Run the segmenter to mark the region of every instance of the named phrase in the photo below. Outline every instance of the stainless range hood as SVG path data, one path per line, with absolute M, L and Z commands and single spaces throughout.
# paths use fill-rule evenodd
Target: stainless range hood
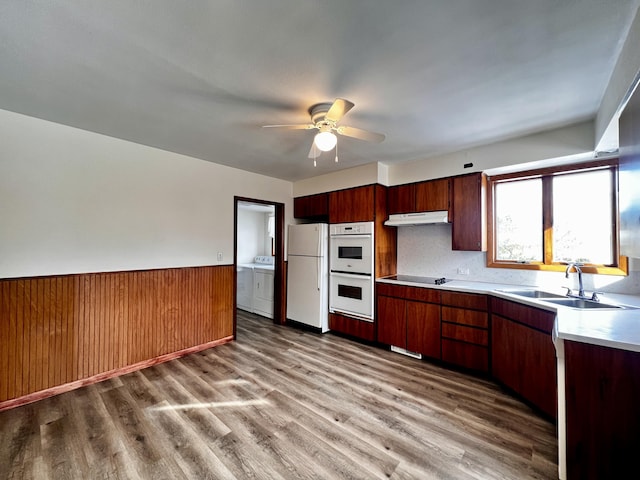
M 388 220 L 384 222 L 385 225 L 390 226 L 408 226 L 432 224 L 439 224 L 448 223 L 448 211 L 431 211 L 427 212 L 423 212 L 402 214 L 397 214 L 389 215 Z

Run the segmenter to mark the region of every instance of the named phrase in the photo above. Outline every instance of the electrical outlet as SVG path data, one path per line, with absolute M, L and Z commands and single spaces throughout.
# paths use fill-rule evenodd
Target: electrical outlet
M 217 261 L 223 261 L 223 252 L 218 252 L 217 255 Z
M 460 267 L 457 269 L 457 273 L 460 275 L 469 275 L 470 273 L 468 268 L 464 268 Z

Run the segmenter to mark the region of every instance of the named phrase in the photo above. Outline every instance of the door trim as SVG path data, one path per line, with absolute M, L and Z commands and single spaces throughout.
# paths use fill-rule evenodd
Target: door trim
M 274 267 L 274 323 L 282 325 L 286 323 L 286 283 L 284 253 L 284 227 L 285 207 L 284 203 L 238 196 L 234 196 L 234 284 L 233 288 L 234 308 L 234 340 L 236 337 L 237 313 L 237 246 L 238 202 L 247 202 L 274 206 L 275 210 Z

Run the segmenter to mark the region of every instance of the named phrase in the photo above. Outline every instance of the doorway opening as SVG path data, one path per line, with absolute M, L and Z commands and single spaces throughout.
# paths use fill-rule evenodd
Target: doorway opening
M 235 303 L 234 336 L 238 308 L 273 320 L 274 324 L 285 324 L 284 273 L 284 204 L 263 200 L 241 197 L 234 197 L 235 204 L 234 219 L 234 251 L 235 279 L 234 298 Z

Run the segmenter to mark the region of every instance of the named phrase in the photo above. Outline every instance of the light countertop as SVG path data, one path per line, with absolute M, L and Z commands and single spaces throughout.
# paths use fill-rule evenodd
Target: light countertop
M 564 290 L 559 291 L 531 286 L 524 286 L 456 280 L 451 280 L 442 285 L 437 285 L 395 280 L 387 278 L 378 278 L 377 282 L 421 287 L 461 292 L 487 294 L 535 307 L 551 311 L 556 313 L 556 322 L 554 330 L 554 339 L 575 341 L 614 348 L 640 352 L 640 296 L 631 295 L 611 294 L 606 293 L 601 295 L 601 303 L 620 305 L 636 308 L 612 309 L 577 309 L 548 303 L 543 300 L 515 295 L 508 290 L 538 289 L 564 296 Z

